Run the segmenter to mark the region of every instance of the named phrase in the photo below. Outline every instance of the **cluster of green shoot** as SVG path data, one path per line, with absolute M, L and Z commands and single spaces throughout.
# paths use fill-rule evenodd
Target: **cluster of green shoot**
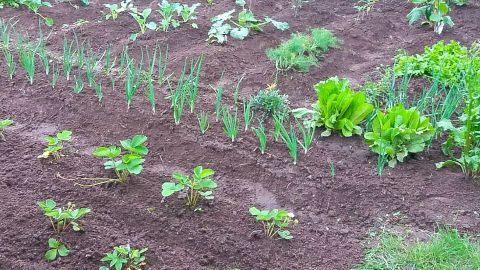
M 144 254 L 148 249 L 148 248 L 139 249 L 133 248 L 128 244 L 114 247 L 112 252 L 106 253 L 104 257 L 100 260 L 103 262 L 108 264 L 108 266 L 101 266 L 98 270 L 120 270 L 124 269 L 131 270 L 141 270 L 146 264 L 146 258 Z
M 190 176 L 177 172 L 173 173 L 172 178 L 175 180 L 172 182 L 166 182 L 162 184 L 162 197 L 168 197 L 178 192 L 182 191 L 186 193 L 186 205 L 193 209 L 196 209 L 199 199 L 203 198 L 207 200 L 211 200 L 214 198 L 213 193 L 213 189 L 217 188 L 217 183 L 213 179 L 209 178 L 215 174 L 214 170 L 207 168 L 203 168 L 202 166 L 198 166 L 193 169 L 193 174 Z
M 143 164 L 145 161 L 144 156 L 148 154 L 148 148 L 144 145 L 147 140 L 147 136 L 143 135 L 134 135 L 132 138 L 120 141 L 121 148 L 115 145 L 109 146 L 102 146 L 95 149 L 93 155 L 108 160 L 104 162 L 104 167 L 107 171 L 113 169 L 117 177 L 116 179 L 107 179 L 95 184 L 96 185 L 114 182 L 127 183 L 130 174 L 139 175 L 143 170 Z
M 60 132 L 59 132 L 55 135 L 51 136 L 49 135 L 43 138 L 47 142 L 47 146 L 48 147 L 44 148 L 43 153 L 37 158 L 45 159 L 50 158 L 48 157 L 52 156 L 56 162 L 57 161 L 63 156 L 62 149 L 63 151 L 64 147 L 63 143 L 66 142 L 70 141 L 71 139 L 72 132 L 68 130 L 64 130 Z
M 262 223 L 264 232 L 268 238 L 272 238 L 276 236 L 286 240 L 294 239 L 290 232 L 286 229 L 294 224 L 297 224 L 298 222 L 293 213 L 291 213 L 284 209 L 260 210 L 252 206 L 249 210 L 250 214 L 259 222 Z
M 104 4 L 105 7 L 108 8 L 110 13 L 106 15 L 106 19 L 116 20 L 121 13 L 128 12 L 137 23 L 140 29 L 141 34 L 145 33 L 147 29 L 158 31 L 156 30 L 168 31 L 171 25 L 175 28 L 179 27 L 181 23 L 186 23 L 197 18 L 196 15 L 196 8 L 201 5 L 197 3 L 190 6 L 186 4 L 174 3 L 170 3 L 166 0 L 162 0 L 158 5 L 157 12 L 162 16 L 162 20 L 158 25 L 155 21 L 150 21 L 149 18 L 152 13 L 152 8 L 147 8 L 140 10 L 133 4 L 132 0 L 124 0 L 119 4 Z M 136 40 L 139 33 L 133 33 L 130 38 L 132 40 Z M 198 28 L 197 23 L 192 23 L 192 28 Z

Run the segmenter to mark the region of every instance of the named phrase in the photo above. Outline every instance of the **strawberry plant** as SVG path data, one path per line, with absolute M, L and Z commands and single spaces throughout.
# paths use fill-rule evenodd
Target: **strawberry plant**
M 283 239 L 288 240 L 294 239 L 293 238 L 290 231 L 286 230 L 290 225 L 298 223 L 298 220 L 294 218 L 294 214 L 282 209 L 264 210 L 260 210 L 252 206 L 249 210 L 250 213 L 257 221 L 262 223 L 265 235 L 270 238 L 273 238 L 274 236 L 278 236 Z
M 116 179 L 100 179 L 105 180 L 95 184 L 94 185 L 109 183 L 114 182 L 127 183 L 130 174 L 139 175 L 143 170 L 143 164 L 145 160 L 143 157 L 149 153 L 148 148 L 144 145 L 148 138 L 144 135 L 134 135 L 132 138 L 120 141 L 121 147 L 113 145 L 111 146 L 102 146 L 95 149 L 93 153 L 94 156 L 107 159 L 104 164 L 104 168 L 107 170 L 113 169 L 117 177 Z
M 61 242 L 54 238 L 49 238 L 48 241 L 49 250 L 46 252 L 44 257 L 46 261 L 53 261 L 57 259 L 59 257 L 64 257 L 69 255 L 70 251 L 65 244 L 61 243 Z
M 4 133 L 6 128 L 14 124 L 14 121 L 13 121 L 9 119 L 2 119 L 4 120 L 0 120 L 0 138 L 4 141 L 5 141 L 5 137 Z
M 216 42 L 221 44 L 226 42 L 229 35 L 233 38 L 242 40 L 248 36 L 251 31 L 259 32 L 263 31 L 263 26 L 270 23 L 277 29 L 284 31 L 288 29 L 289 27 L 288 23 L 274 20 L 268 16 L 261 20 L 256 18 L 254 14 L 250 9 L 245 9 L 245 1 L 238 2 L 238 4 L 242 6 L 242 11 L 239 12 L 236 21 L 234 18 L 235 9 L 229 11 L 216 16 L 211 19 L 212 25 L 208 33 L 208 42 Z
M 349 88 L 347 79 L 340 79 L 334 77 L 324 81 L 320 82 L 315 85 L 315 89 L 318 97 L 318 101 L 312 105 L 313 109 L 301 108 L 293 110 L 293 115 L 297 118 L 306 118 L 304 122 L 305 127 L 324 127 L 326 130 L 320 134 L 323 136 L 330 136 L 332 131 L 340 131 L 343 136 L 349 137 L 355 134 L 359 135 L 362 134 L 362 129 L 358 124 L 363 120 L 373 111 L 373 106 L 366 101 L 365 93 L 361 92 L 356 92 Z
M 56 136 L 51 136 L 49 135 L 43 138 L 47 142 L 47 146 L 45 149 L 44 147 L 44 151 L 42 155 L 38 156 L 38 158 L 42 158 L 45 159 L 51 156 L 57 161 L 63 156 L 62 151 L 64 148 L 63 142 L 66 142 L 71 140 L 71 138 L 72 132 L 68 130 L 64 130 L 54 135 Z
M 199 166 L 195 167 L 191 176 L 186 175 L 175 171 L 172 175 L 174 181 L 170 182 L 166 182 L 162 184 L 162 197 L 168 197 L 174 194 L 174 193 L 182 191 L 186 193 L 186 205 L 192 208 L 196 207 L 200 198 L 201 197 L 208 200 L 212 200 L 214 198 L 213 191 L 217 186 L 216 182 L 213 179 L 209 178 L 215 174 L 214 170 Z
M 104 257 L 100 260 L 110 265 L 108 267 L 104 266 L 100 267 L 99 270 L 140 270 L 145 269 L 146 263 L 146 258 L 144 254 L 149 248 L 138 249 L 132 248 L 128 245 L 123 245 L 114 247 L 112 252 L 106 253 Z
M 55 232 L 59 233 L 66 230 L 71 226 L 74 231 L 81 231 L 82 229 L 78 221 L 80 219 L 92 211 L 88 208 L 75 208 L 75 204 L 68 202 L 65 208 L 55 207 L 57 206 L 56 202 L 52 199 L 46 199 L 48 200 L 37 202 L 38 206 L 43 210 L 44 215 L 48 217 L 51 225 Z
M 406 110 L 402 104 L 398 104 L 385 112 L 377 111 L 372 123 L 372 131 L 365 133 L 365 142 L 368 144 L 372 151 L 387 158 L 389 167 L 394 167 L 397 163 L 397 161 L 402 162 L 411 153 L 417 153 L 423 151 L 426 145 L 432 138 L 435 132 L 429 118 L 421 115 L 419 111 L 414 107 Z

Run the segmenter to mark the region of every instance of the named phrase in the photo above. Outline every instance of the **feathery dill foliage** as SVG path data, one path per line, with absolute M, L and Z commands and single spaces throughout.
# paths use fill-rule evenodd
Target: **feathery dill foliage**
M 264 89 L 259 91 L 256 95 L 251 97 L 250 101 L 252 109 L 262 112 L 262 120 L 269 116 L 280 115 L 284 115 L 288 113 L 289 109 L 289 104 L 288 95 L 284 95 L 279 92 L 276 88 L 275 90 Z
M 290 39 L 275 48 L 270 48 L 266 50 L 266 54 L 269 59 L 275 63 L 277 69 L 283 71 L 293 69 L 302 72 L 308 72 L 312 66 L 318 65 L 319 59 L 323 54 L 327 53 L 329 49 L 337 47 L 341 44 L 340 40 L 334 36 L 332 32 L 323 28 L 315 28 L 310 30 L 310 34 L 302 33 L 296 33 L 292 34 Z

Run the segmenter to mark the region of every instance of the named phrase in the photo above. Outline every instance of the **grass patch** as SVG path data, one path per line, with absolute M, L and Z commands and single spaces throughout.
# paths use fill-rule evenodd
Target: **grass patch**
M 389 232 L 384 232 L 379 236 L 377 245 L 367 250 L 362 263 L 354 268 L 357 270 L 388 270 L 393 269 L 430 270 L 465 270 L 480 269 L 480 244 L 472 240 L 470 236 L 466 234 L 460 234 L 457 230 L 453 229 L 444 228 L 433 234 L 430 240 L 410 242 L 402 235 Z

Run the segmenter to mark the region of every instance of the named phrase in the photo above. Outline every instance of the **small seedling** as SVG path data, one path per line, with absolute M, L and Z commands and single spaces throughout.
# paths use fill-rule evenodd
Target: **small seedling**
M 233 143 L 238 134 L 238 127 L 239 127 L 237 111 L 235 111 L 235 114 L 231 113 L 229 109 L 225 106 L 223 109 L 223 115 L 224 131 L 231 140 L 232 140 Z
M 248 130 L 251 124 L 251 122 L 253 118 L 253 112 L 251 108 L 251 102 L 249 101 L 245 101 L 244 99 L 243 104 L 243 111 L 245 127 L 245 131 L 249 131 Z
M 2 50 L 5 60 L 7 67 L 7 73 L 10 80 L 14 78 L 13 77 L 15 73 L 16 67 L 16 63 L 14 59 L 14 57 L 10 50 L 8 49 L 3 48 Z
M 116 20 L 118 17 L 120 13 L 130 10 L 134 7 L 132 2 L 130 1 L 132 0 L 125 0 L 120 3 L 120 7 L 118 4 L 104 4 L 105 7 L 109 9 L 110 12 L 111 13 L 106 15 L 106 20 L 113 19 L 111 20 Z
M 315 133 L 315 127 L 313 126 L 306 126 L 302 124 L 298 124 L 299 129 L 300 128 L 302 135 L 303 140 L 301 142 L 300 140 L 298 141 L 300 145 L 304 150 L 304 151 L 306 155 L 308 151 L 311 147 L 311 145 L 313 141 Z
M 201 165 L 194 168 L 192 176 L 190 177 L 181 173 L 176 172 L 172 174 L 174 181 L 172 182 L 167 182 L 163 183 L 162 188 L 162 197 L 168 197 L 174 194 L 174 193 L 182 191 L 186 193 L 186 205 L 193 209 L 197 206 L 199 198 L 201 197 L 208 200 L 212 200 L 214 198 L 213 191 L 217 186 L 216 182 L 209 177 L 214 175 L 214 170 L 206 168 L 204 169 Z
M 56 260 L 58 256 L 63 257 L 68 256 L 70 252 L 70 250 L 66 247 L 67 246 L 54 238 L 49 238 L 48 241 L 49 250 L 45 253 L 45 260 L 50 262 Z
M 78 77 L 74 76 L 75 82 L 74 86 L 73 87 L 73 92 L 77 94 L 81 93 L 82 92 L 84 87 L 84 83 L 82 78 L 80 74 L 79 75 Z
M 224 89 L 224 88 L 219 82 L 219 85 L 214 89 L 216 98 L 215 101 L 215 108 L 216 122 L 218 122 L 221 117 L 221 102 Z M 222 81 L 224 72 L 223 74 L 223 71 L 222 74 L 220 78 L 220 82 Z
M 64 38 L 63 47 L 63 70 L 67 80 L 69 80 L 71 71 L 73 66 L 73 50 L 72 52 L 73 42 L 75 41 L 71 41 L 69 44 L 66 38 Z
M 21 66 L 23 67 L 26 72 L 27 76 L 28 79 L 31 85 L 33 84 L 35 73 L 36 68 L 35 61 L 38 48 L 32 44 L 27 41 L 23 41 L 21 37 L 17 38 L 19 40 L 17 49 Z
M 206 112 L 202 112 L 197 116 L 200 129 L 201 133 L 204 134 L 205 134 L 209 127 L 209 125 L 208 114 Z
M 56 208 L 57 204 L 53 199 L 46 199 L 48 200 L 37 202 L 38 206 L 43 210 L 44 215 L 48 217 L 53 229 L 56 233 L 60 233 L 66 230 L 71 226 L 74 231 L 82 231 L 82 229 L 78 221 L 78 220 L 92 211 L 88 208 L 75 208 L 75 204 L 68 202 L 66 208 Z
M 114 247 L 112 252 L 106 253 L 104 257 L 100 260 L 103 262 L 108 263 L 109 267 L 103 266 L 98 269 L 100 270 L 120 270 L 124 269 L 129 270 L 141 270 L 146 264 L 146 258 L 144 254 L 148 249 L 148 248 L 139 249 L 131 248 L 129 244 L 125 245 Z
M 254 133 L 255 133 L 259 141 L 259 148 L 262 154 L 264 154 L 266 149 L 267 143 L 267 138 L 264 126 L 262 124 L 257 128 L 253 128 Z
M 293 161 L 293 164 L 296 165 L 297 163 L 298 155 L 297 142 L 298 140 L 293 126 L 290 126 L 290 130 L 289 133 L 283 125 L 281 127 L 281 137 L 288 149 L 290 155 Z
M 63 155 L 62 153 L 61 153 L 64 148 L 63 142 L 70 141 L 71 139 L 72 132 L 68 130 L 64 130 L 54 135 L 56 136 L 47 136 L 43 139 L 47 142 L 47 146 L 44 150 L 43 154 L 37 157 L 45 159 L 51 156 L 53 156 L 54 160 L 58 161 Z
M 298 220 L 294 218 L 294 214 L 282 209 L 264 210 L 260 210 L 252 206 L 249 210 L 250 214 L 258 221 L 262 223 L 264 230 L 265 235 L 270 238 L 272 238 L 277 235 L 281 238 L 287 240 L 293 239 L 293 237 L 290 232 L 291 231 L 286 230 L 290 225 L 298 223 Z
M 330 174 L 332 178 L 334 178 L 336 174 L 336 169 L 335 164 L 331 161 L 329 162 Z
M 6 139 L 4 134 L 6 127 L 10 126 L 14 124 L 14 121 L 13 121 L 9 119 L 2 119 L 4 120 L 0 120 L 0 140 L 1 138 L 4 142 Z
M 158 27 L 156 23 L 152 21 L 148 22 L 148 17 L 151 15 L 152 9 L 148 8 L 145 9 L 141 12 L 136 9 L 138 8 L 132 8 L 129 13 L 135 20 L 139 26 L 140 27 L 140 31 L 142 34 L 145 33 L 146 29 L 154 30 Z

